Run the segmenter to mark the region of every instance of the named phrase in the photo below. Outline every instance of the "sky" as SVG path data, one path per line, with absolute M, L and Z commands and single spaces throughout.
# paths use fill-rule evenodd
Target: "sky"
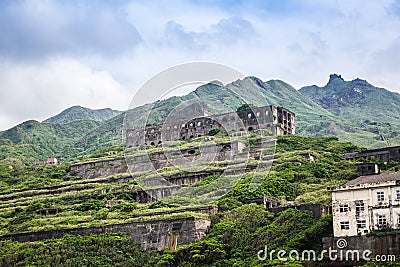
M 166 68 L 186 62 L 205 61 L 227 65 L 249 76 L 255 76 L 265 81 L 272 79 L 281 79 L 298 89 L 303 86 L 315 84 L 321 86 L 326 84 L 331 73 L 341 74 L 346 81 L 358 78 L 365 79 L 376 86 L 400 93 L 400 0 L 308 0 L 202 1 L 196 0 L 144 1 L 50 0 L 2 0 L 0 4 L 0 130 L 4 130 L 30 119 L 41 121 L 73 105 L 79 105 L 95 109 L 108 107 L 120 110 L 126 110 L 135 92 L 145 81 Z

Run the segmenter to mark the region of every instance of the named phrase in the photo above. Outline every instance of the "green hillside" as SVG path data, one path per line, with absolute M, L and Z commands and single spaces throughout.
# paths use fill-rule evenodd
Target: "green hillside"
M 299 90 L 300 93 L 310 98 L 320 105 L 334 114 L 344 119 L 351 120 L 377 122 L 383 123 L 388 123 L 396 125 L 400 125 L 400 94 L 389 91 L 383 88 L 376 87 L 370 84 L 366 80 L 357 79 L 350 81 L 345 81 L 340 76 L 333 74 L 330 78 L 329 82 L 323 87 L 312 86 L 304 87 Z
M 0 133 L 0 159 L 11 158 L 17 158 L 26 163 L 37 161 L 43 161 L 50 157 L 64 158 L 69 159 L 70 156 L 78 154 L 83 151 L 83 148 L 75 146 L 75 143 L 88 133 L 99 126 L 100 122 L 85 120 L 76 121 L 66 124 L 59 124 L 41 123 L 36 121 L 30 120 L 10 129 Z

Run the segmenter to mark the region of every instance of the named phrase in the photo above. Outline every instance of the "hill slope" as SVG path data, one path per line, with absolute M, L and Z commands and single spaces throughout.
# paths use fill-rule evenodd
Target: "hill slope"
M 75 155 L 84 150 L 80 147 L 74 144 L 94 128 L 97 128 L 101 123 L 96 121 L 82 120 L 73 122 L 66 124 L 58 124 L 42 123 L 32 120 L 23 123 L 3 132 L 0 132 L 0 159 L 9 158 L 18 158 L 25 162 L 41 161 L 45 160 L 49 157 L 67 158 L 68 160 L 71 155 Z

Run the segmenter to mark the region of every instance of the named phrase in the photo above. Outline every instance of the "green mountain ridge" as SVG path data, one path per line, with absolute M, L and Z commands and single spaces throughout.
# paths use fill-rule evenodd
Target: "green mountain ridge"
M 93 120 L 86 120 L 74 121 L 67 124 L 61 124 L 41 123 L 37 121 L 31 120 L 25 122 L 10 129 L 0 133 L 0 159 L 7 158 L 18 158 L 26 162 L 43 161 L 49 157 L 68 158 L 68 155 L 73 155 L 77 153 L 79 148 L 75 146 L 75 142 L 79 140 L 93 129 L 98 127 L 101 123 Z
M 381 123 L 400 124 L 400 94 L 376 87 L 370 84 L 366 81 L 358 78 L 351 81 L 346 81 L 338 75 L 332 74 L 329 81 L 324 87 L 312 86 L 308 86 L 298 89 L 300 93 L 310 98 L 327 110 L 336 115 L 346 120 L 369 121 L 378 121 Z
M 355 129 L 361 129 L 369 134 L 362 138 L 369 138 L 369 142 L 365 142 L 364 146 L 379 147 L 386 145 L 396 145 L 400 144 L 400 94 L 381 88 L 376 87 L 364 80 L 358 78 L 351 81 L 345 81 L 340 75 L 332 74 L 327 84 L 322 87 L 314 86 L 307 86 L 299 89 L 299 93 L 310 98 L 324 108 L 341 119 L 351 122 L 351 132 Z
M 94 110 L 89 108 L 78 106 L 74 106 L 65 110 L 58 114 L 43 121 L 47 123 L 52 123 L 63 124 L 78 120 L 85 120 L 104 121 L 112 118 L 122 113 L 122 111 L 114 110 L 110 108 L 98 109 Z
M 400 144 L 400 95 L 381 88 L 377 88 L 362 80 L 358 79 L 346 83 L 339 75 L 332 75 L 326 87 L 308 86 L 297 90 L 287 83 L 279 80 L 272 80 L 264 82 L 256 77 L 247 77 L 242 80 L 238 80 L 224 86 L 219 83 L 210 83 L 200 86 L 194 91 L 184 96 L 176 96 L 134 108 L 126 112 L 114 111 L 110 109 L 94 110 L 81 107 L 72 107 L 47 120 L 54 123 L 28 121 L 0 133 L 0 158 L 18 158 L 27 163 L 35 161 L 44 160 L 48 157 L 59 157 L 72 160 L 107 146 L 123 145 L 122 129 L 143 127 L 143 125 L 161 123 L 175 107 L 192 100 L 201 99 L 206 105 L 209 113 L 214 114 L 234 111 L 239 106 L 245 103 L 249 103 L 256 106 L 273 105 L 283 106 L 296 113 L 297 131 L 299 135 L 319 137 L 330 135 L 336 136 L 342 141 L 350 141 L 360 146 L 367 147 L 381 147 Z M 107 119 L 113 111 L 118 114 Z M 143 114 L 150 114 L 147 122 Z

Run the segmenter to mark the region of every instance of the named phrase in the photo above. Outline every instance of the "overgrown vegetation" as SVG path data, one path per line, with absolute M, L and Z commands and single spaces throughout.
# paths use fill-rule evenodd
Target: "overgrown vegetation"
M 103 235 L 84 237 L 67 236 L 61 239 L 29 243 L 22 243 L 5 241 L 0 243 L 0 258 L 3 266 L 55 265 L 66 266 L 254 266 L 280 266 L 284 263 L 277 260 L 265 262 L 260 262 L 257 258 L 257 252 L 266 246 L 270 249 L 300 250 L 307 249 L 321 250 L 321 237 L 332 235 L 332 219 L 329 215 L 318 220 L 313 218 L 310 212 L 289 209 L 277 214 L 269 213 L 263 206 L 254 204 L 243 204 L 243 200 L 261 197 L 265 195 L 278 198 L 280 202 L 295 201 L 302 203 L 317 203 L 328 204 L 330 197 L 326 187 L 340 185 L 356 176 L 356 169 L 353 163 L 342 159 L 341 154 L 347 152 L 360 149 L 350 143 L 341 143 L 336 137 L 310 138 L 295 136 L 278 137 L 275 159 L 269 173 L 261 172 L 263 180 L 258 188 L 253 191 L 249 190 L 252 177 L 249 172 L 226 194 L 213 204 L 219 206 L 219 212 L 211 217 L 212 225 L 209 233 L 203 241 L 181 246 L 177 250 L 160 253 L 145 252 L 125 237 L 118 235 Z M 189 197 L 177 196 L 152 203 L 143 204 L 135 202 L 135 194 L 139 189 L 135 182 L 120 183 L 118 179 L 127 177 L 122 174 L 107 178 L 83 179 L 70 171 L 68 164 L 59 165 L 29 166 L 16 159 L 0 160 L 0 217 L 1 235 L 15 233 L 107 225 L 128 222 L 194 216 L 193 212 L 187 208 L 201 207 L 200 202 Z M 118 158 L 122 152 L 120 146 L 113 146 L 93 153 L 90 159 L 104 156 Z M 209 185 L 213 192 L 219 189 L 213 184 L 221 178 L 220 174 L 213 174 L 192 186 L 196 190 Z M 228 162 L 215 162 L 207 170 L 223 171 Z M 167 168 L 160 171 L 164 175 L 174 177 L 181 175 L 180 171 Z M 227 137 L 216 134 L 215 138 L 221 143 Z M 144 172 L 139 175 L 150 178 L 154 174 Z M 391 163 L 386 169 L 396 168 L 398 165 Z M 285 263 L 292 267 L 299 263 Z M 209 215 L 199 214 L 195 216 L 207 217 Z M 255 142 L 254 135 L 249 138 Z M 197 141 L 192 140 L 191 146 Z M 181 145 L 188 146 L 188 142 Z
M 154 260 L 156 260 L 155 253 L 145 252 L 141 249 L 139 244 L 135 244 L 128 238 L 120 234 L 102 234 L 98 235 L 93 235 L 85 237 L 68 235 L 58 239 L 47 240 L 43 242 L 23 243 L 4 241 L 0 243 L 0 265 L 5 267 L 8 266 L 122 266 L 154 266 Z

